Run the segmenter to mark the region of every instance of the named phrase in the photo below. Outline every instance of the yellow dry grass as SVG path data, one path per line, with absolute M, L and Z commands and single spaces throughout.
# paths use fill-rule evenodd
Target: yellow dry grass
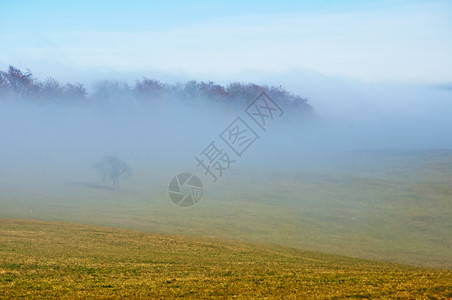
M 452 272 L 448 270 L 428 269 L 325 254 L 284 247 L 215 238 L 157 234 L 77 224 L 9 219 L 0 219 L 0 298 L 175 298 L 179 297 L 194 298 L 290 298 L 329 299 L 357 298 L 440 299 L 452 298 Z

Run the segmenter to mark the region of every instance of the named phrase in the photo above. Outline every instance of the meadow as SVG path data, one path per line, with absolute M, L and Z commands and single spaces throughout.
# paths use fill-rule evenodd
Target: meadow
M 113 190 L 103 186 L 101 182 L 88 168 L 89 164 L 72 167 L 69 171 L 51 166 L 47 169 L 40 167 L 39 171 L 3 168 L 0 185 L 0 217 L 23 219 L 57 221 L 97 225 L 156 233 L 221 238 L 278 245 L 353 257 L 445 269 L 452 269 L 452 152 L 447 150 L 405 150 L 401 151 L 374 151 L 354 152 L 324 161 L 323 167 L 317 163 L 313 166 L 305 165 L 302 172 L 298 169 L 257 168 L 242 166 L 232 169 L 217 184 L 210 184 L 206 178 L 201 177 L 205 185 L 203 198 L 194 206 L 186 208 L 177 207 L 169 199 L 166 191 L 169 181 L 180 169 L 158 169 L 144 164 L 132 164 L 134 172 L 132 177 L 121 182 L 121 190 Z
M 172 234 L 156 234 L 88 225 L 39 221 L 29 221 L 13 219 L 0 219 L 0 297 L 4 299 L 31 298 L 94 298 L 98 299 L 125 298 L 222 298 L 341 299 L 385 298 L 410 299 L 444 299 L 452 296 L 452 271 L 426 269 L 391 263 L 386 263 L 326 254 L 285 247 L 217 238 L 184 236 Z

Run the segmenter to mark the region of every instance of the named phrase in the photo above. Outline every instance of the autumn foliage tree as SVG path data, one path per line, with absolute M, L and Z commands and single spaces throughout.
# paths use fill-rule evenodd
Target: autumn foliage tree
M 5 97 L 16 99 L 48 100 L 81 100 L 86 98 L 86 90 L 82 84 L 78 83 L 75 84 L 67 83 L 63 85 L 53 78 L 49 78 L 42 82 L 34 78 L 31 72 L 28 70 L 24 72 L 19 69 L 10 65 L 6 71 L 0 71 L 0 93 Z
M 0 94 L 4 98 L 8 97 L 46 101 L 83 101 L 88 100 L 92 102 L 112 103 L 120 101 L 126 102 L 131 100 L 150 103 L 170 101 L 176 103 L 183 101 L 188 104 L 209 103 L 231 107 L 242 107 L 258 96 L 263 90 L 274 100 L 286 108 L 304 112 L 308 112 L 312 110 L 306 99 L 288 92 L 281 86 L 277 87 L 247 83 L 233 82 L 226 86 L 209 81 L 199 81 L 192 80 L 185 83 L 167 84 L 154 79 L 144 78 L 136 81 L 132 87 L 126 81 L 108 80 L 98 81 L 93 87 L 92 91 L 89 96 L 81 83 L 69 83 L 63 84 L 52 78 L 48 78 L 43 82 L 36 79 L 29 70 L 24 72 L 10 65 L 6 71 L 0 71 Z

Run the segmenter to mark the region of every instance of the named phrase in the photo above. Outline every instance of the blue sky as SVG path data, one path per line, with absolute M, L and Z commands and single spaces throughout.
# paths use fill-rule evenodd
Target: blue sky
M 367 9 L 386 6 L 384 2 L 378 1 L 277 1 L 220 1 L 92 1 L 83 0 L 70 2 L 66 1 L 40 1 L 2 0 L 1 5 L 2 30 L 18 32 L 29 32 L 31 27 L 33 31 L 55 32 L 79 30 L 88 31 L 92 30 L 101 31 L 140 31 L 179 27 L 187 24 L 200 23 L 219 18 L 224 18 L 234 16 L 243 16 L 263 14 L 267 15 L 284 14 L 298 12 L 344 11 L 348 8 Z
M 145 75 L 151 73 L 178 74 L 187 77 L 233 78 L 249 72 L 262 72 L 268 74 L 278 74 L 290 72 L 311 72 L 327 76 L 336 76 L 366 81 L 394 81 L 424 83 L 442 83 L 452 81 L 452 1 L 158 1 L 73 1 L 17 1 L 1 0 L 0 6 L 0 66 L 3 70 L 9 64 L 24 68 L 29 68 L 36 74 L 68 79 L 75 74 L 102 74 L 106 73 Z

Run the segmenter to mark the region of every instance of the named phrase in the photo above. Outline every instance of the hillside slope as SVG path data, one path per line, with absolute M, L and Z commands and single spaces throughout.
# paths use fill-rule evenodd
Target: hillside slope
M 255 243 L 249 243 L 230 240 L 174 235 L 162 235 L 77 224 L 9 219 L 0 219 L 0 298 L 34 297 L 59 298 L 93 297 L 100 298 L 123 297 L 209 297 L 216 296 L 275 297 L 279 298 L 298 297 L 330 299 L 345 298 L 424 298 L 441 299 L 452 297 L 452 271 L 425 269 L 396 264 L 364 260 Z

